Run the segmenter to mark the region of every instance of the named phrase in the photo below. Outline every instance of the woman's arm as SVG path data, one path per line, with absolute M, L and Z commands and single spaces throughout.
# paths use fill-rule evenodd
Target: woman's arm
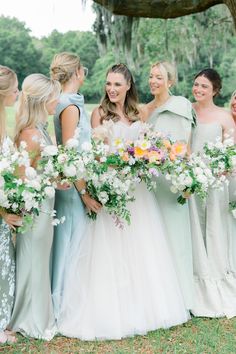
M 95 128 L 99 126 L 100 124 L 101 126 L 101 114 L 99 108 L 100 107 L 96 107 L 93 111 L 91 115 L 91 124 L 92 128 Z
M 80 117 L 80 112 L 76 105 L 70 105 L 61 113 L 60 117 L 61 121 L 62 135 L 62 143 L 65 144 L 69 139 L 74 137 L 75 131 L 78 125 L 78 124 Z

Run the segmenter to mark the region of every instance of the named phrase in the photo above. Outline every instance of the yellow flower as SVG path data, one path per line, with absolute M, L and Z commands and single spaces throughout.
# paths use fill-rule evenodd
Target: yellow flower
M 145 156 L 146 154 L 147 156 L 147 150 L 143 150 L 143 149 L 139 147 L 135 147 L 134 150 L 134 155 L 136 158 L 140 158 Z

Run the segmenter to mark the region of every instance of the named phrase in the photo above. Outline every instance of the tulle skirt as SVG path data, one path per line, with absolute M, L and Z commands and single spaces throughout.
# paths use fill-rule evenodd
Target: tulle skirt
M 103 211 L 99 214 L 96 221 L 90 221 L 81 242 L 76 243 L 76 237 L 72 237 L 75 243 L 71 245 L 70 262 L 66 276 L 61 312 L 58 320 L 59 332 L 66 336 L 79 338 L 83 340 L 108 339 L 119 339 L 137 334 L 143 334 L 159 328 L 166 328 L 186 322 L 190 317 L 186 310 L 167 242 L 159 208 L 153 194 L 146 189 L 144 185 L 140 184 L 135 194 L 136 202 L 130 203 L 131 217 L 131 225 L 126 225 L 122 230 L 115 225 L 112 217 Z

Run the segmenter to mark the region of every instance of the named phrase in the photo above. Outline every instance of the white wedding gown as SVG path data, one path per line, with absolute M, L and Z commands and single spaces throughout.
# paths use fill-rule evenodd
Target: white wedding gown
M 62 301 L 62 310 L 58 322 L 59 332 L 66 336 L 79 338 L 83 340 L 108 339 L 119 339 L 137 334 L 143 334 L 159 328 L 166 328 L 186 322 L 189 318 L 180 289 L 167 242 L 159 208 L 153 194 L 147 190 L 144 184 L 139 184 L 135 193 L 135 202 L 130 203 L 131 217 L 131 225 L 121 229 L 116 226 L 111 216 L 103 211 L 99 213 L 96 221 L 89 221 L 86 232 L 80 243 L 72 245 L 70 255 L 68 260 L 69 264 L 65 282 L 64 293 Z M 141 125 L 140 121 L 128 126 L 121 122 L 114 124 L 113 132 L 114 138 L 121 137 L 131 140 L 137 138 Z

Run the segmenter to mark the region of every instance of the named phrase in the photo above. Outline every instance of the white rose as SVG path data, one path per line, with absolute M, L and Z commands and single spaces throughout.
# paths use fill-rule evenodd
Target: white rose
M 42 154 L 44 156 L 55 156 L 58 152 L 58 148 L 56 146 L 52 145 L 49 145 L 47 146 L 43 149 Z
M 68 177 L 75 177 L 77 172 L 77 171 L 74 165 L 66 165 L 63 170 L 65 176 Z
M 35 179 L 37 175 L 37 174 L 36 170 L 32 167 L 27 167 L 25 170 L 25 174 L 28 179 L 31 180 Z
M 27 145 L 26 141 L 21 141 L 20 144 L 20 148 L 25 149 L 26 149 Z
M 76 148 L 79 146 L 79 143 L 77 139 L 72 138 L 68 140 L 67 139 L 66 146 L 66 147 L 71 148 L 69 149 Z
M 59 163 L 63 163 L 67 161 L 68 158 L 66 154 L 60 154 L 57 159 Z
M 207 177 L 202 174 L 200 174 L 196 176 L 197 181 L 203 184 L 207 184 L 208 180 Z
M 176 194 L 178 191 L 178 189 L 176 187 L 172 186 L 170 188 L 171 192 Z
M 87 151 L 91 151 L 92 149 L 92 144 L 89 142 L 84 142 L 82 145 L 82 150 Z
M 52 187 L 49 186 L 45 188 L 45 192 L 46 196 L 50 198 L 50 199 L 54 198 L 55 194 L 55 189 Z
M 102 204 L 104 204 L 108 201 L 109 197 L 107 193 L 104 191 L 102 191 L 99 195 L 99 200 L 100 200 Z
M 193 181 L 191 177 L 189 176 L 187 176 L 184 181 L 186 186 L 189 186 L 187 187 L 191 186 Z

